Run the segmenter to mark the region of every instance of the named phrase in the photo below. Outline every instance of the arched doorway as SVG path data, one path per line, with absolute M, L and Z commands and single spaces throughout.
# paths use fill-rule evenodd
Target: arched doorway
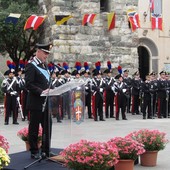
M 151 39 L 144 37 L 143 37 L 139 39 L 138 54 L 139 58 L 138 62 L 139 60 L 139 69 L 141 76 L 142 79 L 145 80 L 145 76 L 150 72 L 155 71 L 153 72 L 158 72 L 158 49 L 156 45 Z
M 141 76 L 142 80 L 145 80 L 145 76 L 149 73 L 150 69 L 150 56 L 148 51 L 146 47 L 142 46 L 139 46 L 138 49 L 139 62 L 139 66 L 140 78 Z

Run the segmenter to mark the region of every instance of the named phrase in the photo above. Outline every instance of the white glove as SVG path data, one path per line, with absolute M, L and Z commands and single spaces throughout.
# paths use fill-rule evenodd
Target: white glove
M 55 72 L 59 72 L 59 69 L 56 67 L 54 71 Z
M 111 87 L 112 91 L 115 92 L 115 87 Z
M 77 87 L 76 90 L 80 90 L 81 88 L 82 87 Z
M 4 87 L 8 85 L 8 82 L 5 78 L 2 82 L 1 87 Z
M 126 91 L 126 89 L 121 90 L 123 91 L 124 94 Z
M 17 92 L 15 91 L 9 93 L 12 95 L 17 95 Z
M 100 88 L 100 92 L 103 92 L 103 88 Z
M 5 80 L 4 78 L 3 83 L 6 84 L 7 82 L 6 78 Z
M 84 88 L 87 90 L 90 88 L 86 87 Z

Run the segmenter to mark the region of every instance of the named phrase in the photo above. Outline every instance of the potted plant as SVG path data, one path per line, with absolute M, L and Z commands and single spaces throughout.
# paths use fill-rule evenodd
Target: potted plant
M 163 150 L 165 147 L 168 141 L 165 136 L 166 136 L 166 133 L 162 132 L 161 132 L 157 130 L 142 129 L 138 131 L 135 131 L 127 135 L 127 137 L 129 137 L 135 140 L 144 145 L 146 152 L 140 156 L 141 160 L 141 165 L 146 166 L 156 166 L 157 159 L 157 155 L 158 151 Z M 148 158 L 152 158 L 153 159 L 148 160 Z M 145 158 L 147 158 L 146 161 L 145 163 Z
M 26 144 L 26 150 L 29 150 L 30 149 L 29 142 L 29 137 L 28 133 L 29 135 L 29 131 L 28 127 L 25 127 L 21 129 L 17 132 L 17 136 L 21 138 Z M 42 128 L 40 125 L 38 135 L 38 146 L 40 149 L 42 142 Z
M 108 170 L 115 165 L 118 161 L 119 156 L 118 153 L 117 147 L 114 145 L 110 145 L 109 143 L 103 142 L 94 142 L 85 140 L 81 140 L 80 142 L 73 144 L 70 145 L 66 148 L 60 153 L 63 158 L 64 158 L 66 167 L 76 170 L 97 170 L 101 169 L 104 170 Z
M 4 148 L 0 147 L 0 169 L 3 169 L 4 167 L 9 165 L 10 161 L 10 159 L 7 153 Z
M 9 144 L 7 140 L 4 136 L 0 135 L 0 147 L 4 149 L 6 152 L 7 154 L 9 149 Z
M 112 144 L 117 146 L 119 155 L 119 161 L 115 166 L 115 170 L 133 170 L 134 165 L 134 161 L 138 158 L 138 155 L 140 155 L 144 153 L 145 151 L 143 144 L 140 143 L 130 138 L 126 137 L 117 137 L 110 139 L 108 142 L 111 146 Z

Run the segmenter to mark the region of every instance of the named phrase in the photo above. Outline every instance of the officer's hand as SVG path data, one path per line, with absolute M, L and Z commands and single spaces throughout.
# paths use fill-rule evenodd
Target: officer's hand
M 43 94 L 45 94 L 49 93 L 50 88 L 49 90 L 49 88 L 45 90 L 41 93 Z

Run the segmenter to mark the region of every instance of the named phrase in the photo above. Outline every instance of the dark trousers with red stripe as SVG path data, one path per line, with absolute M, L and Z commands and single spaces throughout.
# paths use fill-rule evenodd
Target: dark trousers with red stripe
M 116 96 L 115 100 L 116 110 L 116 120 L 120 119 L 119 118 L 119 113 L 121 108 L 122 119 L 126 119 L 126 115 L 125 114 L 127 103 L 127 99 L 125 95 L 123 94 L 119 94 L 119 92 Z
M 139 114 L 139 106 L 140 104 L 139 95 L 133 95 L 132 98 L 132 114 L 136 114 L 134 113 Z
M 150 118 L 151 116 L 151 96 L 149 94 L 145 94 L 144 97 L 143 106 L 142 110 L 143 112 L 143 116 L 145 119 L 147 115 L 147 118 Z
M 110 113 L 110 117 L 113 117 L 114 115 L 114 99 L 115 93 L 114 95 L 113 91 L 110 90 L 106 91 L 106 95 L 105 106 L 105 114 L 107 119 L 109 117 L 109 113 Z
M 165 117 L 166 117 L 166 97 L 160 96 L 162 97 L 158 97 L 158 118 Z
M 13 123 L 17 122 L 18 114 L 17 113 L 17 109 L 16 104 L 17 106 L 16 97 L 16 96 L 8 94 L 6 94 L 6 101 L 5 108 L 6 112 L 5 113 L 5 122 L 8 123 L 9 123 L 9 117 L 11 114 L 12 112 L 13 119 Z
M 91 93 L 87 93 L 85 96 L 85 104 L 87 108 L 88 113 L 88 117 L 91 118 L 92 117 L 91 108 Z
M 102 96 L 103 94 L 99 92 L 98 91 L 95 95 L 95 105 L 94 103 L 95 107 L 94 110 L 95 114 L 94 112 L 95 118 L 95 120 L 98 120 L 98 116 L 99 116 L 99 119 L 102 120 L 103 120 L 103 100 Z

